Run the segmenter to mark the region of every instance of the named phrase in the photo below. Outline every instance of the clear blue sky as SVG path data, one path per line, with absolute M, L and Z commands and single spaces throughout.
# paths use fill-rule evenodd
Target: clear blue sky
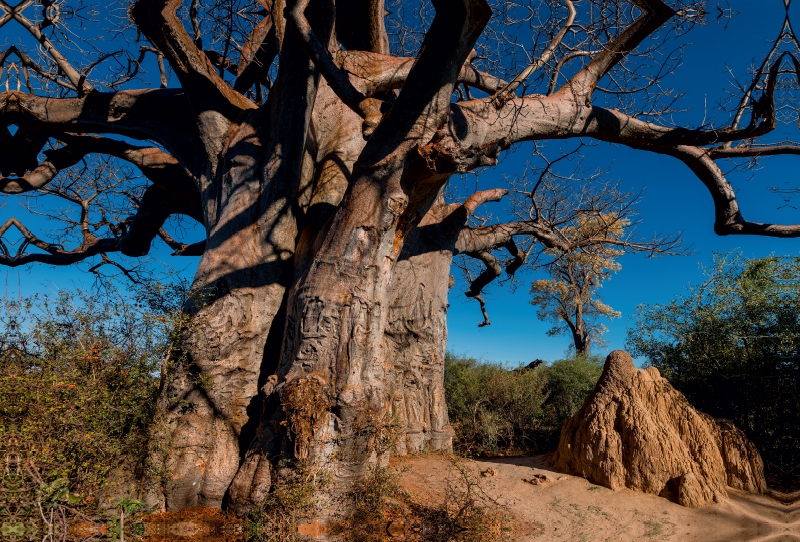
M 638 304 L 665 303 L 681 293 L 688 284 L 703 280 L 700 264 L 709 264 L 713 252 L 739 249 L 747 257 L 800 253 L 800 239 L 783 240 L 749 236 L 719 237 L 713 233 L 713 208 L 708 192 L 686 167 L 674 159 L 614 145 L 605 144 L 590 150 L 588 164 L 604 165 L 613 160 L 610 176 L 619 178 L 628 189 L 645 188 L 640 208 L 643 221 L 638 230 L 643 234 L 658 232 L 683 232 L 684 243 L 694 246 L 694 254 L 687 257 L 647 258 L 628 254 L 621 258 L 622 270 L 602 287 L 603 300 L 622 313 L 622 317 L 605 323 L 610 330 L 605 336 L 609 349 L 623 348 L 631 316 Z M 705 105 L 710 111 L 731 87 L 727 66 L 739 77 L 745 76 L 749 64 L 761 62 L 782 28 L 785 14 L 783 0 L 730 1 L 739 14 L 731 20 L 727 30 L 715 23 L 694 28 L 684 39 L 692 44 L 686 48 L 683 64 L 667 84 L 688 91 L 680 104 L 691 111 L 676 119 L 692 127 L 701 124 Z M 566 336 L 552 338 L 545 335 L 551 324 L 538 321 L 535 308 L 529 304 L 529 279 L 513 293 L 495 286 L 486 297 L 492 326 L 477 328 L 481 318 L 477 303 L 452 290 L 449 320 L 449 348 L 456 352 L 513 365 L 539 358 L 550 361 L 561 357 L 571 342 Z M 778 210 L 785 202 L 768 187 L 797 186 L 800 157 L 776 157 L 763 159 L 760 170 L 751 175 L 730 175 L 729 179 L 736 190 L 743 213 L 750 220 L 790 223 L 800 222 L 800 212 L 789 208 Z M 517 152 L 501 166 L 509 172 L 524 167 L 525 153 Z M 790 13 L 800 30 L 800 2 L 795 1 Z M 779 126 L 779 130 L 786 130 L 797 139 L 797 126 Z M 790 204 L 800 208 L 800 196 Z
M 755 237 L 718 237 L 712 232 L 713 212 L 710 197 L 700 182 L 681 164 L 670 158 L 606 144 L 588 150 L 587 164 L 607 165 L 613 162 L 610 176 L 621 179 L 624 188 L 643 189 L 641 234 L 682 231 L 685 244 L 695 247 L 693 256 L 650 259 L 628 255 L 621 258 L 622 270 L 601 290 L 605 301 L 623 314 L 622 318 L 607 323 L 609 331 L 606 337 L 610 349 L 623 348 L 629 319 L 638 303 L 666 303 L 689 284 L 703 280 L 699 264 L 710 262 L 712 252 L 739 249 L 748 257 L 800 253 L 800 240 L 779 240 Z M 701 123 L 706 105 L 710 110 L 730 86 L 729 66 L 737 76 L 744 76 L 750 62 L 760 62 L 783 25 L 783 0 L 732 0 L 731 4 L 739 13 L 725 30 L 714 22 L 694 29 L 682 39 L 692 43 L 686 48 L 683 64 L 667 84 L 688 91 L 680 104 L 691 111 L 675 118 L 677 122 L 695 126 Z M 492 326 L 477 328 L 481 318 L 477 303 L 463 297 L 464 284 L 458 284 L 451 292 L 449 320 L 449 348 L 455 352 L 514 365 L 538 358 L 553 360 L 563 355 L 570 342 L 567 337 L 550 338 L 544 334 L 551 324 L 538 321 L 527 290 L 533 275 L 524 275 L 522 284 L 514 293 L 496 285 L 490 287 L 486 295 Z M 742 209 L 748 219 L 787 223 L 800 222 L 800 212 L 789 208 L 776 209 L 785 202 L 766 188 L 796 186 L 800 157 L 790 158 L 766 158 L 751 180 L 745 175 L 733 175 L 729 178 L 738 192 Z M 77 268 L 56 268 L 38 265 L 6 272 L 10 293 L 15 293 L 19 279 L 23 295 L 89 285 L 93 280 Z M 520 150 L 507 157 L 497 169 L 481 175 L 481 185 L 500 185 L 500 174 L 520 171 L 529 155 Z M 165 262 L 187 277 L 192 275 L 197 258 L 169 258 L 169 250 L 161 246 L 151 256 L 153 263 Z M 0 216 L 25 216 L 18 197 L 0 197 Z M 796 133 L 796 127 L 780 127 Z M 800 207 L 800 196 L 792 204 Z M 800 26 L 800 13 L 794 15 Z

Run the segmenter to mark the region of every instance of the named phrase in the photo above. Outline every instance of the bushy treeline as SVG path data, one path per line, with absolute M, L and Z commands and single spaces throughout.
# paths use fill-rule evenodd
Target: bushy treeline
M 0 444 L 6 453 L 19 454 L 22 468 L 47 486 L 65 488 L 62 494 L 86 496 L 89 504 L 100 489 L 115 492 L 114 486 L 125 484 L 130 492 L 130 485 L 146 466 L 149 427 L 153 419 L 161 365 L 168 347 L 174 314 L 182 294 L 173 287 L 155 285 L 126 298 L 113 292 L 94 293 L 62 291 L 51 297 L 36 297 L 25 300 L 6 300 L 0 310 Z
M 532 369 L 519 368 L 513 371 L 497 363 L 484 362 L 447 353 L 445 364 L 445 387 L 450 421 L 455 431 L 454 445 L 458 451 L 468 454 L 508 451 L 521 452 L 542 452 L 556 448 L 563 423 L 578 410 L 594 387 L 602 371 L 603 359 L 597 356 L 574 356 Z
M 800 320 L 800 257 L 776 257 L 745 259 L 736 254 L 716 255 L 704 283 L 690 288 L 686 294 L 665 305 L 643 306 L 638 309 L 636 322 L 629 334 L 629 348 L 633 354 L 646 357 L 694 406 L 714 417 L 730 419 L 747 434 L 760 451 L 764 460 L 769 485 L 775 488 L 800 489 Z

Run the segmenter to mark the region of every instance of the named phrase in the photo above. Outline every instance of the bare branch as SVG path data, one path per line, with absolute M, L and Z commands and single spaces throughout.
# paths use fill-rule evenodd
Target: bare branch
M 593 58 L 591 62 L 574 76 L 570 80 L 559 92 L 564 92 L 572 95 L 579 101 L 588 101 L 600 79 L 608 73 L 623 57 L 631 52 L 645 39 L 675 15 L 674 11 L 660 0 L 631 0 L 642 12 L 641 16 L 637 19 L 621 34 L 608 43 L 603 51 Z
M 174 198 L 157 186 L 151 186 L 145 193 L 134 215 L 118 224 L 109 225 L 111 230 L 120 234 L 107 238 L 98 238 L 92 232 L 92 225 L 89 221 L 88 201 L 79 202 L 82 208 L 79 224 L 82 239 L 79 245 L 71 250 L 64 249 L 62 245 L 45 241 L 35 235 L 17 219 L 13 217 L 7 220 L 0 228 L 0 265 L 15 267 L 36 262 L 54 265 L 69 265 L 99 255 L 104 257 L 100 265 L 112 263 L 104 254 L 118 252 L 130 256 L 140 256 L 148 253 L 153 239 L 161 233 L 164 222 L 173 214 L 189 214 L 187 202 L 179 198 Z M 24 239 L 16 251 L 12 252 L 2 238 L 11 227 L 16 228 Z M 27 252 L 29 246 L 33 246 L 44 252 Z M 180 245 L 184 252 L 193 245 Z
M 800 154 L 800 145 L 787 144 L 785 145 L 769 145 L 729 147 L 723 146 L 712 148 L 707 150 L 707 155 L 714 160 L 725 158 L 757 158 L 763 156 L 790 155 L 796 155 Z
M 599 51 L 576 51 L 562 57 L 557 63 L 552 73 L 547 95 L 551 95 L 555 92 L 561 70 L 566 64 L 575 59 L 586 56 L 590 56 L 597 53 Z
M 55 137 L 66 144 L 58 148 L 44 151 L 47 160 L 38 165 L 32 172 L 24 176 L 0 178 L 0 191 L 14 194 L 41 189 L 49 183 L 61 170 L 73 166 L 90 153 L 108 154 L 125 160 L 137 166 L 146 177 L 161 189 L 188 203 L 186 214 L 201 222 L 203 218 L 198 189 L 192 177 L 186 169 L 181 166 L 175 158 L 155 147 L 139 147 L 124 141 L 96 136 L 80 136 L 69 134 L 60 134 Z M 11 141 L 12 149 L 24 157 L 24 153 L 15 142 L 17 138 L 24 140 L 24 134 L 21 130 Z M 3 168 L 13 167 L 19 163 L 19 157 L 4 160 Z M 40 149 L 32 148 L 34 160 Z M 23 164 L 16 168 L 25 168 Z
M 33 3 L 33 0 L 24 0 L 17 5 L 13 7 L 3 0 L 0 0 L 0 7 L 4 10 L 6 14 L 15 20 L 28 31 L 53 59 L 56 64 L 59 68 L 66 76 L 74 88 L 78 90 L 79 95 L 89 93 L 95 88 L 86 81 L 86 72 L 82 73 L 78 72 L 56 48 L 48 38 L 41 32 L 41 28 L 25 17 L 22 13 L 25 9 Z
M 73 250 L 65 250 L 58 245 L 53 245 L 40 239 L 33 234 L 20 222 L 13 216 L 0 226 L 0 264 L 13 267 L 35 262 L 47 263 L 54 265 L 68 265 L 108 251 L 117 251 L 118 239 L 104 239 L 90 238 L 85 240 L 80 246 Z M 20 232 L 24 240 L 16 252 L 12 253 L 3 241 L 2 236 L 13 226 Z M 43 253 L 27 253 L 26 249 L 32 245 L 46 252 Z
M 548 62 L 574 23 L 577 13 L 572 0 L 563 0 L 568 10 L 568 17 L 563 27 L 556 35 L 542 54 L 531 63 L 507 85 L 493 97 L 493 102 L 497 108 L 502 107 L 514 94 L 517 88 L 529 78 L 529 76 L 538 70 Z

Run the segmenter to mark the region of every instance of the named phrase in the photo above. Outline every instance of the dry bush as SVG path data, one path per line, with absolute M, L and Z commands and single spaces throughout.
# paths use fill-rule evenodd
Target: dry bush
M 127 495 L 136 479 L 141 477 L 147 467 L 144 461 L 149 442 L 149 427 L 153 417 L 161 364 L 169 344 L 170 314 L 153 312 L 148 305 L 108 292 L 71 294 L 63 291 L 54 297 L 15 301 L 7 300 L 0 336 L 0 442 L 7 443 L 12 436 L 23 455 L 24 463 L 34 469 L 46 484 L 61 484 L 72 493 L 86 496 L 89 502 L 99 495 Z
M 298 532 L 298 525 L 312 520 L 319 514 L 325 488 L 330 485 L 331 478 L 330 473 L 307 469 L 298 464 L 282 463 L 275 468 L 276 479 L 270 493 L 260 506 L 247 515 L 248 536 L 251 540 L 276 541 L 292 541 L 300 539 Z
M 447 481 L 442 502 L 436 505 L 415 503 L 411 495 L 401 488 L 399 473 L 386 468 L 374 468 L 363 481 L 354 484 L 347 496 L 352 508 L 347 520 L 334 533 L 342 538 L 354 542 L 377 542 L 400 536 L 409 541 L 429 541 L 490 542 L 504 540 L 510 536 L 509 523 L 501 506 L 484 492 L 476 476 L 457 459 L 452 458 L 455 476 Z

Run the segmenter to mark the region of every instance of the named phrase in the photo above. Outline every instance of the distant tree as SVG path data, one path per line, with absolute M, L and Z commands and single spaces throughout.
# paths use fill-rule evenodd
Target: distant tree
M 773 257 L 748 260 L 734 254 L 716 255 L 712 266 L 706 270 L 708 278 L 703 284 L 689 288 L 688 293 L 665 305 L 641 306 L 637 309 L 635 324 L 629 331 L 628 346 L 634 355 L 643 356 L 698 408 L 714 417 L 730 419 L 752 439 L 764 457 L 770 487 L 797 488 L 800 478 L 800 400 L 796 392 L 800 376 L 800 257 Z
M 537 315 L 540 319 L 554 322 L 554 326 L 547 332 L 551 337 L 566 333 L 571 334 L 576 354 L 588 354 L 591 344 L 600 343 L 602 334 L 608 330 L 598 319 L 603 318 L 617 318 L 622 314 L 601 301 L 598 290 L 610 276 L 620 270 L 622 266 L 615 259 L 625 252 L 616 242 L 623 236 L 625 228 L 630 225 L 630 221 L 614 213 L 588 217 L 580 216 L 575 225 L 566 229 L 565 233 L 570 240 L 577 244 L 584 239 L 602 236 L 616 244 L 602 244 L 565 251 L 561 253 L 555 252 L 555 258 L 546 268 L 550 278 L 534 280 L 531 289 L 532 297 L 531 304 L 538 307 Z

